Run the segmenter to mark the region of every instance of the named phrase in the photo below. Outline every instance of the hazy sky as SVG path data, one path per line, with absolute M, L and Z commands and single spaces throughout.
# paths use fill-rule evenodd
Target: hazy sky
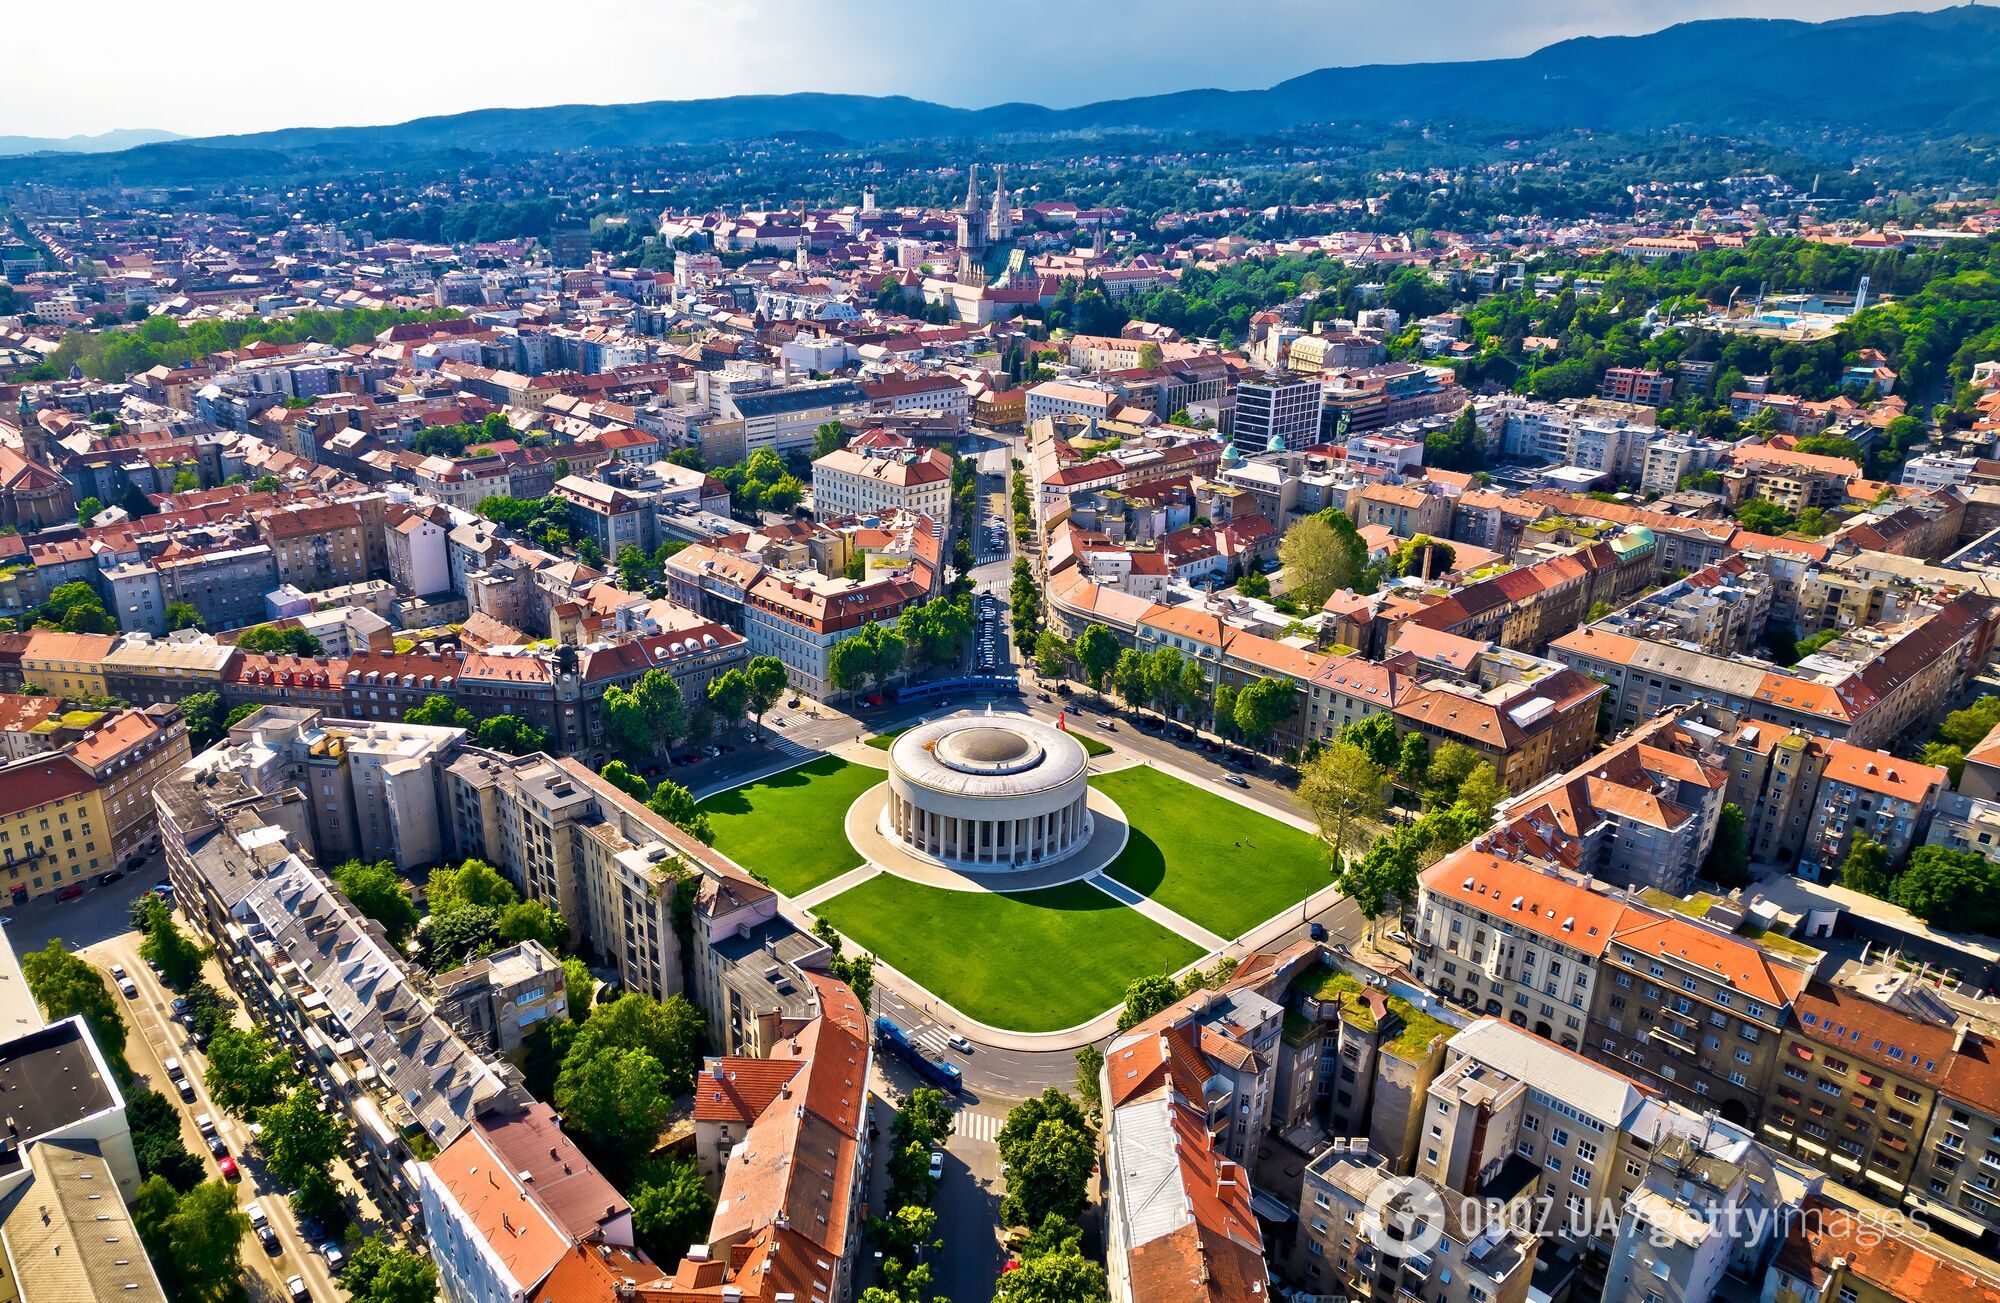
M 165 8 L 153 0 L 94 0 L 86 5 L 10 4 L 6 36 L 14 52 L 0 81 L 0 134 L 58 136 L 140 126 L 203 135 L 307 125 L 378 124 L 481 107 L 620 102 L 809 90 L 904 94 L 970 108 L 1017 99 L 1057 106 L 1199 86 L 1259 88 L 1318 67 L 1515 56 L 1569 36 L 1643 33 L 1671 22 L 1722 15 L 1827 19 L 1866 12 L 1944 7 L 1942 0 L 1434 0 L 1419 5 L 1366 0 L 1145 0 L 1137 6 L 1068 0 L 746 0 L 488 0 L 472 6 L 357 0 L 331 7 L 288 0 L 192 0 Z

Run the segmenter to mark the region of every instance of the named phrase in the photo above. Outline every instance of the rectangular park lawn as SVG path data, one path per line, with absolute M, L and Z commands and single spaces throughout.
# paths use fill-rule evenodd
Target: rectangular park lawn
M 846 837 L 845 818 L 849 807 L 864 791 L 886 780 L 886 771 L 828 755 L 791 770 L 711 796 L 699 803 L 714 829 L 716 848 L 786 896 L 797 896 L 859 865 L 863 858 Z
M 1024 1032 L 1048 1032 L 1075 1026 L 1121 1003 L 1127 983 L 1139 976 L 1177 970 L 1201 958 L 1201 949 L 1084 882 L 1011 894 L 954 891 L 917 884 L 885 872 L 823 903 L 817 911 L 845 935 L 968 1016 L 993 1026 Z
M 1106 872 L 1114 879 L 1218 935 L 1233 939 L 1331 883 L 1329 850 L 1319 838 L 1204 789 L 1144 766 L 1092 777 L 1092 785 L 1119 803 L 1132 829 L 1127 845 Z

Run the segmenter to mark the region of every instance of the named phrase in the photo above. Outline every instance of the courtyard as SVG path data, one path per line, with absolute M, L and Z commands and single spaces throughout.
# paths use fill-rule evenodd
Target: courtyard
M 974 1020 L 1015 1031 L 1050 1032 L 1075 1027 L 1116 1006 L 1134 977 L 1182 968 L 1200 960 L 1217 939 L 1235 939 L 1329 885 L 1328 856 L 1319 838 L 1216 792 L 1144 765 L 1091 774 L 1092 790 L 1118 803 L 1130 832 L 1110 863 L 1080 864 L 1072 881 L 1041 879 L 1011 891 L 1001 878 L 964 891 L 883 870 L 808 906 L 863 948 Z M 700 804 L 715 828 L 717 848 L 789 898 L 805 895 L 864 863 L 843 824 L 851 806 L 888 776 L 872 764 L 826 755 L 796 769 L 709 797 Z

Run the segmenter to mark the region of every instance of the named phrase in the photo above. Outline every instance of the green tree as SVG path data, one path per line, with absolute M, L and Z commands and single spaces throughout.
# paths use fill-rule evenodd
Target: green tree
M 441 1297 L 436 1268 L 426 1257 L 399 1248 L 380 1234 L 368 1236 L 350 1251 L 339 1275 L 339 1283 L 349 1294 L 353 1303 L 430 1303 Z
M 262 1029 L 244 1030 L 227 1026 L 217 1031 L 208 1048 L 209 1067 L 204 1080 L 215 1103 L 230 1112 L 247 1113 L 269 1106 L 291 1087 L 295 1079 L 289 1055 Z
M 263 1128 L 260 1143 L 270 1172 L 281 1185 L 296 1186 L 305 1182 L 309 1175 L 329 1170 L 345 1144 L 345 1124 L 338 1115 L 321 1111 L 318 1093 L 298 1085 L 276 1103 L 262 1109 L 257 1118 Z
M 642 1050 L 603 1044 L 587 1046 L 588 1023 L 566 1057 L 555 1086 L 554 1103 L 569 1123 L 580 1128 L 601 1148 L 623 1147 L 638 1152 L 648 1152 L 673 1112 L 662 1065 L 654 1056 Z
M 595 1008 L 571 1055 L 593 1052 L 601 1046 L 641 1050 L 661 1065 L 667 1090 L 677 1096 L 693 1089 L 704 1025 L 703 1015 L 683 996 L 677 994 L 660 1001 L 634 991 Z
M 750 689 L 744 671 L 733 669 L 710 680 L 706 692 L 706 704 L 726 729 L 732 727 L 744 714 L 749 701 Z
M 545 751 L 549 745 L 546 732 L 512 715 L 497 715 L 480 720 L 474 732 L 474 740 L 478 745 L 510 755 L 523 755 Z
M 1841 883 L 1847 888 L 1886 899 L 1892 897 L 1893 883 L 1888 856 L 1885 847 L 1864 836 L 1858 836 L 1851 843 L 1849 853 L 1841 868 Z
M 1490 762 L 1482 760 L 1477 763 L 1459 786 L 1454 806 L 1471 809 L 1481 822 L 1490 820 L 1498 807 L 1508 799 L 1509 793 L 1496 774 Z
M 169 917 L 155 919 L 140 946 L 141 957 L 159 966 L 163 982 L 177 990 L 183 990 L 199 976 L 202 963 L 208 952 L 188 938 Z
M 1727 890 L 1746 885 L 1750 882 L 1745 815 L 1735 803 L 1725 803 L 1718 816 L 1713 842 L 1703 865 L 1702 876 Z
M 1952 786 L 1956 787 L 1961 777 L 1966 759 L 1965 752 L 1955 745 L 1933 741 L 1925 745 L 1920 754 L 1920 763 L 1945 768 Z
M 716 1202 L 704 1186 L 698 1165 L 690 1158 L 673 1158 L 650 1164 L 630 1196 L 635 1234 L 640 1246 L 659 1262 L 674 1261 L 691 1243 L 705 1240 Z
M 845 446 L 846 440 L 846 432 L 844 427 L 839 421 L 822 423 L 816 428 L 813 447 L 813 458 L 817 460 Z
M 1290 680 L 1270 678 L 1259 678 L 1245 685 L 1237 692 L 1232 711 L 1232 722 L 1247 743 L 1261 749 L 1273 734 L 1296 714 L 1298 706 L 1297 692 Z
M 1146 653 L 1128 648 L 1120 651 L 1112 674 L 1113 684 L 1118 695 L 1132 708 L 1142 707 L 1150 701 L 1151 691 L 1148 678 Z
M 197 979 L 186 990 L 188 1024 L 195 1037 L 211 1040 L 229 1023 L 234 1003 L 204 979 Z
M 1117 663 L 1121 649 L 1115 634 L 1105 625 L 1093 623 L 1086 626 L 1077 639 L 1074 650 L 1076 660 L 1086 682 L 1093 692 L 1102 691 L 1106 678 Z
M 1428 741 L 1424 735 L 1414 731 L 1402 737 L 1398 756 L 1397 771 L 1405 780 L 1413 785 L 1421 783 L 1428 769 L 1430 758 Z
M 422 703 L 405 712 L 404 722 L 419 726 L 442 727 L 453 727 L 470 730 L 476 726 L 476 720 L 470 711 L 456 706 L 449 697 L 439 694 L 431 694 Z
M 240 1294 L 243 1269 L 240 1256 L 241 1241 L 250 1228 L 247 1216 L 236 1206 L 234 1189 L 219 1181 L 205 1182 L 180 1195 L 163 1179 L 154 1176 L 140 1188 L 133 1205 L 134 1222 L 171 1298 L 199 1303 L 221 1303 Z
M 1066 640 L 1052 630 L 1045 629 L 1036 636 L 1034 650 L 1037 673 L 1043 678 L 1054 679 L 1066 677 L 1073 658 L 1073 648 Z
M 1051 1247 L 1049 1240 L 1056 1229 L 1068 1225 L 1053 1212 L 1022 1247 L 1016 1268 L 1003 1274 L 995 1287 L 994 1303 L 1102 1303 L 1109 1297 L 1105 1268 L 1083 1256 L 1080 1246 L 1080 1233 L 1071 1228 L 1072 1235 Z
M 417 925 L 419 918 L 409 883 L 405 881 L 392 861 L 384 860 L 371 863 L 352 858 L 335 868 L 333 878 L 340 890 L 363 915 L 380 923 L 392 944 L 400 947 Z
M 1936 738 L 1941 742 L 1958 747 L 1961 751 L 1969 754 L 1976 749 L 1980 741 L 2000 723 L 2000 696 L 1985 695 L 1966 708 L 1949 713 L 1937 729 Z
M 1447 807 L 1456 801 L 1461 787 L 1481 761 L 1477 752 L 1457 741 L 1447 740 L 1438 746 L 1425 775 L 1425 800 L 1427 807 Z
M 283 488 L 280 482 L 275 476 L 265 475 L 250 483 L 249 487 L 251 492 L 257 494 L 278 493 Z
M 668 779 L 662 779 L 648 800 L 648 807 L 674 825 L 706 845 L 713 845 L 715 834 L 705 811 L 701 810 L 688 789 Z
M 513 885 L 488 862 L 469 857 L 456 867 L 442 866 L 432 870 L 426 885 L 426 902 L 433 915 L 448 913 L 469 906 L 484 906 L 498 910 L 521 899 Z
M 542 901 L 522 901 L 497 910 L 496 935 L 498 941 L 507 945 L 535 941 L 554 954 L 568 945 L 569 929 L 558 910 Z
M 567 1009 L 570 1020 L 574 1023 L 583 1023 L 592 1014 L 596 979 L 583 959 L 573 954 L 562 958 Z
M 783 698 L 790 685 L 788 672 L 782 661 L 775 657 L 766 655 L 752 658 L 743 671 L 746 688 L 746 707 L 761 729 L 765 714 Z
M 1026 1101 L 1011 1111 L 997 1139 L 1009 1189 L 1001 1209 L 1006 1224 L 1039 1226 L 1051 1212 L 1074 1222 L 1087 1202 L 1090 1179 L 1097 1160 L 1094 1131 L 1075 1100 L 1051 1087 L 1036 1099 Z
M 107 981 L 97 969 L 67 949 L 60 939 L 52 939 L 43 949 L 22 955 L 20 962 L 29 991 L 50 1023 L 81 1014 L 102 1055 L 117 1069 L 123 1066 L 127 1029 Z
M 1777 504 L 1758 497 L 1744 499 L 1734 514 L 1738 523 L 1751 532 L 1773 535 L 1783 534 L 1795 524 L 1794 517 Z
M 1358 840 L 1367 838 L 1370 825 L 1379 820 L 1387 807 L 1387 772 L 1358 745 L 1340 740 L 1303 762 L 1297 796 L 1302 807 L 1311 815 L 1333 854 L 1336 869 Z
M 134 1088 L 127 1096 L 126 1121 L 132 1137 L 135 1157 L 143 1176 L 160 1176 L 177 1191 L 185 1192 L 202 1182 L 205 1174 L 203 1164 L 186 1148 L 181 1131 L 181 1116 L 176 1107 L 157 1091 Z
M 186 728 L 190 747 L 197 752 L 203 751 L 220 740 L 223 734 L 221 700 L 219 693 L 212 691 L 192 693 L 179 702 Z
M 119 631 L 116 621 L 106 610 L 96 592 L 84 581 L 76 580 L 56 586 L 37 613 L 35 626 L 71 633 L 94 634 L 113 634 Z
M 1386 771 L 1396 768 L 1401 758 L 1400 742 L 1395 732 L 1393 717 L 1385 713 L 1377 713 L 1344 727 L 1338 733 L 1338 741 L 1356 746 L 1375 764 Z
M 1894 882 L 1893 900 L 1925 922 L 1943 925 L 1953 930 L 1978 932 L 1989 936 L 2000 932 L 2000 865 L 1977 852 L 1927 845 L 1912 850 L 1907 867 Z
M 631 770 L 624 761 L 614 759 L 605 765 L 600 772 L 600 776 L 613 787 L 642 804 L 649 798 L 651 786 L 643 776 Z
M 185 629 L 200 629 L 203 624 L 199 611 L 191 604 L 185 601 L 176 601 L 168 604 L 165 613 L 166 627 L 169 632 Z
M 85 499 L 79 505 L 77 511 L 78 524 L 83 527 L 88 528 L 94 520 L 104 509 L 104 503 L 99 499 L 93 496 Z
M 499 910 L 490 906 L 466 905 L 448 911 L 434 912 L 425 922 L 421 935 L 424 962 L 432 972 L 441 974 L 488 954 L 499 947 Z
M 636 545 L 628 544 L 619 550 L 616 559 L 621 587 L 628 591 L 643 592 L 649 584 L 651 566 L 648 556 Z
M 1121 1033 L 1147 1020 L 1174 1002 L 1177 997 L 1177 985 L 1169 974 L 1150 974 L 1132 980 L 1125 989 L 1124 1006 L 1118 1021 L 1118 1029 Z
M 1093 1045 L 1085 1045 L 1075 1052 L 1077 1090 L 1079 1099 L 1092 1117 L 1100 1116 L 1102 1105 L 1101 1100 L 1100 1075 L 1104 1060 L 1103 1052 Z
M 1437 540 L 1426 534 L 1419 533 L 1398 548 L 1393 561 L 1397 574 L 1435 579 L 1451 572 L 1456 560 L 1455 551 L 1449 544 Z
M 280 629 L 272 625 L 258 625 L 239 636 L 236 644 L 241 650 L 273 655 L 293 655 L 303 657 L 315 657 L 324 654 L 324 646 L 317 637 L 298 627 Z

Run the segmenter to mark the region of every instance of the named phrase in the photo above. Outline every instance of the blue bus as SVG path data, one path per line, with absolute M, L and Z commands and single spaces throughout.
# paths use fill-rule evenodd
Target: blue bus
M 915 1071 L 930 1082 L 954 1095 L 961 1093 L 963 1081 L 961 1070 L 956 1065 L 932 1059 L 925 1054 L 904 1029 L 887 1017 L 876 1018 L 877 1044 L 888 1049 L 902 1059 Z

